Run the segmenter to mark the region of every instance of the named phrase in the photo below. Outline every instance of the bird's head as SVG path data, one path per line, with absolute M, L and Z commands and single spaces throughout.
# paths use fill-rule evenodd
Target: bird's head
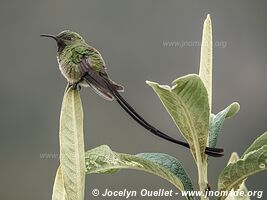
M 60 32 L 59 34 L 55 36 L 56 35 L 45 34 L 41 34 L 42 37 L 49 37 L 55 39 L 57 43 L 58 49 L 58 51 L 62 51 L 63 49 L 67 47 L 76 45 L 85 43 L 84 39 L 78 34 L 78 33 L 67 30 Z

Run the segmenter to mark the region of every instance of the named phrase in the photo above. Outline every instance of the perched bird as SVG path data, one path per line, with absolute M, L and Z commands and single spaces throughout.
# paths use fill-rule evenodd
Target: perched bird
M 43 34 L 40 36 L 53 38 L 57 43 L 58 50 L 57 51 L 57 58 L 60 70 L 63 75 L 67 80 L 70 86 L 74 89 L 78 89 L 82 86 L 86 87 L 89 86 L 99 95 L 105 99 L 111 101 L 116 100 L 123 109 L 138 123 L 146 129 L 158 136 L 174 143 L 190 148 L 188 143 L 177 140 L 171 137 L 160 131 L 151 125 L 138 114 L 127 102 L 119 93 L 125 91 L 122 85 L 116 83 L 110 79 L 107 73 L 106 65 L 101 55 L 98 50 L 91 46 L 86 43 L 85 41 L 78 33 L 66 30 L 60 33 L 56 36 L 48 34 Z M 205 153 L 211 156 L 218 157 L 223 156 L 223 149 L 213 148 L 206 147 Z

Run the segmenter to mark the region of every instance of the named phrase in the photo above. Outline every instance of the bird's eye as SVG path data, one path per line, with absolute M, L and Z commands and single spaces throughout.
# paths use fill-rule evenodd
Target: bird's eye
M 66 40 L 71 40 L 69 41 L 73 40 L 73 38 L 69 36 L 65 37 Z

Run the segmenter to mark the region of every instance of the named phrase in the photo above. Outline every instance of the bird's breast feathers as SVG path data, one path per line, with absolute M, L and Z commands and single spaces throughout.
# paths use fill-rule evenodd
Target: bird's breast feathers
M 59 68 L 64 77 L 71 83 L 79 81 L 83 75 L 80 68 L 80 63 L 82 58 L 86 57 L 88 63 L 94 70 L 98 72 L 106 70 L 105 65 L 105 63 L 101 55 L 96 49 L 92 47 L 76 46 L 77 47 L 68 48 L 64 50 L 64 51 L 57 55 L 58 65 L 59 63 Z
M 59 68 L 62 74 L 67 80 L 70 83 L 74 83 L 79 82 L 83 75 L 80 69 L 79 64 L 77 64 L 73 63 L 70 59 L 60 59 L 59 55 L 57 58 L 59 66 Z

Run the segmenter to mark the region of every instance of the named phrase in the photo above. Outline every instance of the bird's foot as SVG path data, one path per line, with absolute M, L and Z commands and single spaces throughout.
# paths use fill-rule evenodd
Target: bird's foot
M 80 91 L 81 89 L 81 85 L 80 87 L 79 83 L 69 83 L 69 86 L 68 87 L 73 89 L 74 90 Z

